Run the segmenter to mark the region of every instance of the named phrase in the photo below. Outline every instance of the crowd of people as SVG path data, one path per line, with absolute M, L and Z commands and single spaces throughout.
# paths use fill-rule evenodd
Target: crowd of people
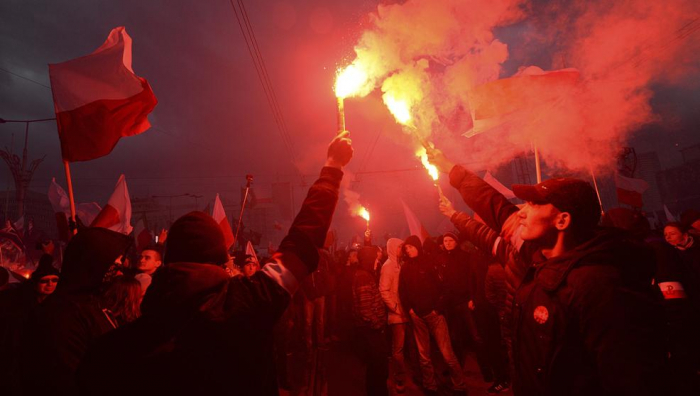
M 330 142 L 326 162 L 277 252 L 259 261 L 252 255 L 231 256 L 219 226 L 208 214 L 193 211 L 176 220 L 159 242 L 135 251 L 133 238 L 102 228 L 83 228 L 74 235 L 58 263 L 51 243 L 43 244 L 41 260 L 28 280 L 18 286 L 8 286 L 9 272 L 0 268 L 0 389 L 7 395 L 239 394 L 244 395 L 276 395 L 281 388 L 296 393 L 323 394 L 324 352 L 345 343 L 363 366 L 366 395 L 404 394 L 410 386 L 426 394 L 469 394 L 464 367 L 466 358 L 474 356 L 490 395 L 509 391 L 519 395 L 605 395 L 700 394 L 700 246 L 700 213 L 688 210 L 680 221 L 667 224 L 661 234 L 652 230 L 641 212 L 617 207 L 602 214 L 594 189 L 585 180 L 555 177 L 533 186 L 515 185 L 512 192 L 525 203 L 517 206 L 465 167 L 454 164 L 439 149 L 428 149 L 429 160 L 446 174 L 474 215 L 458 211 L 445 196 L 435 208 L 451 220 L 455 230 L 436 237 L 412 235 L 376 245 L 368 232 L 362 242 L 344 249 L 333 249 L 334 232 L 329 231 L 345 167 L 352 157 L 352 144 L 346 131 Z

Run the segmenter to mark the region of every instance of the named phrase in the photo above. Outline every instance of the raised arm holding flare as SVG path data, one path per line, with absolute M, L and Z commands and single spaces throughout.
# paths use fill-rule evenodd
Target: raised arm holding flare
M 522 281 L 514 292 L 513 318 L 514 395 L 642 395 L 663 394 L 662 388 L 665 357 L 663 319 L 651 282 L 654 264 L 652 256 L 642 242 L 617 229 L 604 230 L 597 227 L 600 215 L 596 194 L 591 185 L 582 180 L 567 178 L 550 179 L 533 186 L 515 185 L 512 189 L 516 196 L 527 202 L 521 210 L 471 172 L 447 159 L 438 149 L 428 149 L 429 160 L 443 172 L 449 173 L 451 185 L 458 189 L 464 200 L 484 221 L 489 229 L 455 210 L 443 200 L 441 210 L 476 244 L 494 255 L 515 274 L 524 273 Z M 498 235 L 512 219 L 517 219 L 520 238 L 525 242 L 519 250 L 508 239 Z
M 201 212 L 192 212 L 178 219 L 171 227 L 165 249 L 163 268 L 157 273 L 143 300 L 141 318 L 108 334 L 95 344 L 82 362 L 78 374 L 80 393 L 85 395 L 228 394 L 253 395 L 277 395 L 278 391 L 274 367 L 272 331 L 275 323 L 289 303 L 300 282 L 318 266 L 319 255 L 337 203 L 343 168 L 349 161 L 354 153 L 346 130 L 330 143 L 326 162 L 319 177 L 309 190 L 300 210 L 276 254 L 262 269 L 249 278 L 241 276 L 230 278 L 222 267 L 229 259 L 221 228 L 209 215 Z M 132 375 L 121 376 L 115 381 L 115 374 L 123 371 L 126 366 Z

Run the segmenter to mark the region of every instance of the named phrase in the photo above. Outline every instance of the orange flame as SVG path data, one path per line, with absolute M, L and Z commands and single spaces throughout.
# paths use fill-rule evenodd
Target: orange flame
M 366 71 L 359 65 L 355 64 L 351 64 L 343 70 L 338 70 L 335 85 L 335 93 L 338 98 L 344 98 L 358 94 L 368 82 L 368 76 Z
M 399 123 L 403 125 L 408 125 L 411 121 L 412 118 L 410 112 L 408 103 L 404 100 L 396 99 L 393 95 L 389 94 L 384 94 L 384 101 L 387 106 L 392 114 Z
M 431 164 L 428 160 L 426 151 L 424 148 L 420 150 L 415 154 L 420 158 L 423 165 L 428 172 L 431 177 L 436 183 L 439 177 L 439 173 L 436 166 Z
M 364 207 L 360 207 L 358 211 L 357 215 L 368 221 L 370 220 L 370 215 L 369 211 L 365 208 Z

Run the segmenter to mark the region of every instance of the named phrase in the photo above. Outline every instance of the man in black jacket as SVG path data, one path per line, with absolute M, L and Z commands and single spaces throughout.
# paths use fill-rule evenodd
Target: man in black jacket
M 157 272 L 143 300 L 142 317 L 99 340 L 89 351 L 79 368 L 78 381 L 80 392 L 87 395 L 126 395 L 186 394 L 219 395 L 226 394 L 249 395 L 278 395 L 273 358 L 273 327 L 286 308 L 302 280 L 317 267 L 319 258 L 318 249 L 322 248 L 338 199 L 342 170 L 352 156 L 351 143 L 345 132 L 336 137 L 329 147 L 327 160 L 319 178 L 311 187 L 288 233 L 270 262 L 250 278 L 239 276 L 230 278 L 222 267 L 228 260 L 224 237 L 217 223 L 208 214 L 193 212 L 178 219 L 172 226 L 166 243 L 163 268 Z
M 513 186 L 514 194 L 528 203 L 518 212 L 515 206 L 471 172 L 450 162 L 439 150 L 429 150 L 430 161 L 444 172 L 449 172 L 451 185 L 458 189 L 466 203 L 479 214 L 488 226 L 483 225 L 445 204 L 441 209 L 475 245 L 495 255 L 504 264 L 523 267 L 513 272 L 526 271 L 523 280 L 516 292 L 513 306 L 514 336 L 513 350 L 515 367 L 514 390 L 516 395 L 643 395 L 660 394 L 664 361 L 663 317 L 651 285 L 654 264 L 653 257 L 642 242 L 619 230 L 601 230 L 597 228 L 600 212 L 594 190 L 588 183 L 575 179 L 551 179 L 533 186 Z M 521 226 L 520 236 L 525 242 L 518 250 L 509 240 L 500 238 L 493 230 L 500 230 L 507 219 L 516 211 Z

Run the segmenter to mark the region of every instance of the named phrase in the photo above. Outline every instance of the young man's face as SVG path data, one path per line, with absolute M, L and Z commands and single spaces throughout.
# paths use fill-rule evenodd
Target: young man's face
M 36 286 L 36 292 L 41 295 L 47 296 L 51 294 L 55 291 L 59 278 L 58 276 L 54 275 L 48 275 L 50 276 L 45 276 L 39 279 Z
M 149 275 L 153 274 L 160 265 L 162 264 L 160 255 L 158 252 L 151 250 L 144 250 L 141 254 L 138 267 L 138 270 Z
M 246 261 L 243 267 L 243 272 L 246 277 L 250 277 L 254 275 L 259 269 L 260 268 L 259 266 L 256 262 L 252 260 L 247 260 L 249 261 Z
M 521 226 L 520 236 L 524 241 L 540 240 L 544 238 L 552 236 L 557 230 L 555 223 L 557 217 L 561 212 L 551 204 L 538 204 L 527 202 L 518 214 L 520 220 L 519 222 Z
M 411 245 L 405 245 L 406 254 L 411 258 L 414 258 L 418 256 L 418 250 L 415 246 Z
M 666 241 L 670 244 L 674 246 L 683 245 L 687 238 L 687 234 L 683 233 L 681 230 L 676 227 L 672 226 L 666 226 L 664 229 L 664 236 Z
M 447 236 L 443 238 L 443 243 L 445 250 L 450 251 L 454 250 L 455 249 L 457 245 L 457 241 L 452 238 L 452 237 Z

